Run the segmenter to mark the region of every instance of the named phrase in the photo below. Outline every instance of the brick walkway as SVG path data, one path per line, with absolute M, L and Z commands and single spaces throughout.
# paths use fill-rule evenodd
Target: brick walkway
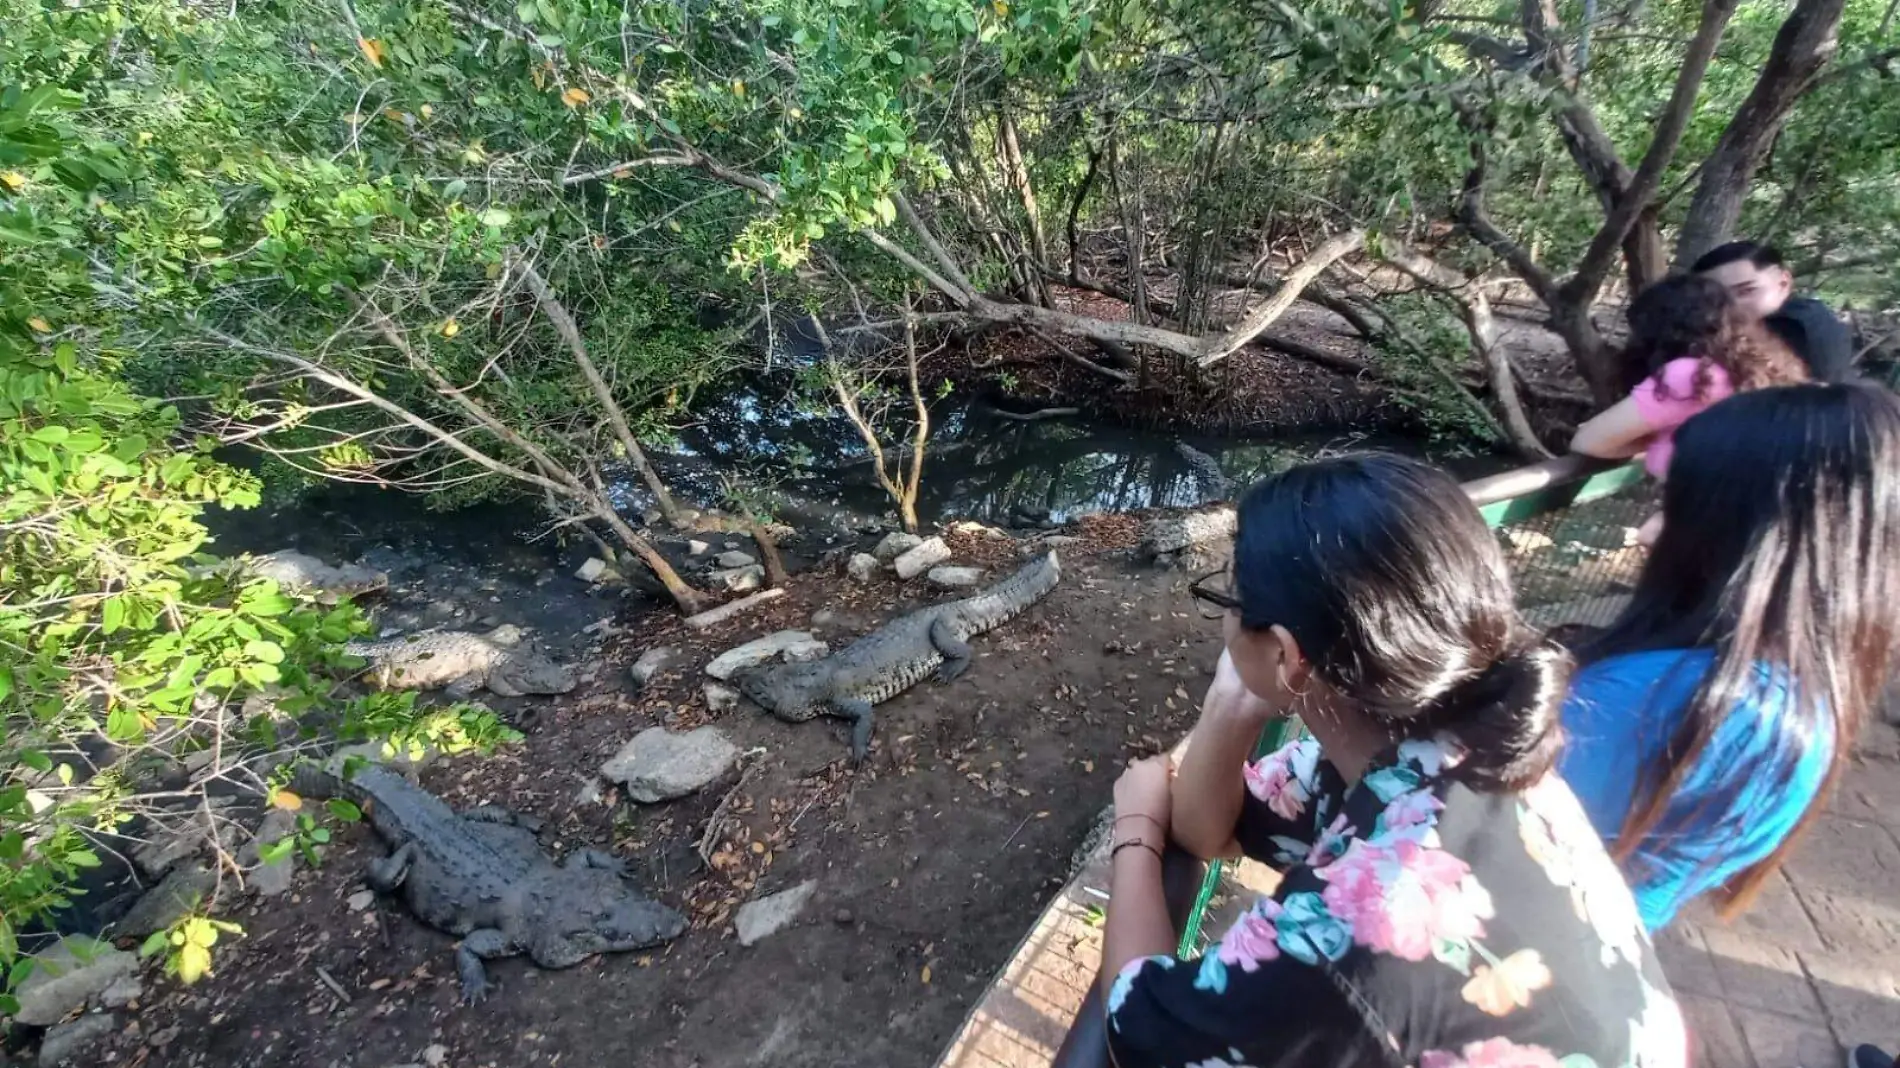
M 1725 925 L 1706 910 L 1693 910 L 1661 937 L 1658 948 L 1697 1039 L 1698 1065 L 1708 1068 L 1833 1068 L 1844 1063 L 1845 1049 L 1865 1041 L 1900 1048 L 1900 830 L 1900 731 L 1883 724 L 1871 727 L 1830 808 L 1813 822 L 1794 858 L 1745 915 Z M 937 1068 L 1042 1068 L 1047 1065 L 1100 961 L 1099 907 L 1106 902 L 1106 856 L 1099 857 L 1053 901 L 939 1060 Z M 1225 929 L 1220 918 L 1209 929 Z
M 1825 1068 L 1843 1063 L 1846 1048 L 1868 1041 L 1892 1050 L 1900 1046 L 1900 742 L 1895 728 L 1882 724 L 1869 728 L 1860 760 L 1851 766 L 1829 810 L 1815 820 L 1790 863 L 1748 912 L 1729 925 L 1702 909 L 1678 922 L 1658 941 L 1666 968 L 1701 1045 L 1699 1062 L 1712 1068 Z

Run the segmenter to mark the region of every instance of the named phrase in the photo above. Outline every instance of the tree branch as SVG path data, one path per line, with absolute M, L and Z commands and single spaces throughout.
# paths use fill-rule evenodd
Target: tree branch
M 653 467 L 633 434 L 622 409 L 613 396 L 612 391 L 590 356 L 574 320 L 530 261 L 515 253 L 512 266 L 526 284 L 566 345 L 603 410 L 614 433 L 634 466 L 656 499 L 657 507 L 668 521 L 676 521 L 679 511 L 663 481 Z

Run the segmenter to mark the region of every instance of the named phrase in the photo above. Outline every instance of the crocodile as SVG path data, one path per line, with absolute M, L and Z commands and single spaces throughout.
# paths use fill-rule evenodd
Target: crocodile
M 450 697 L 463 698 L 484 687 L 501 696 L 568 693 L 577 683 L 575 672 L 537 652 L 518 627 L 503 625 L 484 635 L 460 631 L 433 631 L 382 640 L 348 642 L 345 653 L 370 661 L 365 675 L 379 688 L 428 690 L 446 686 Z
M 687 928 L 682 914 L 645 896 L 624 880 L 625 862 L 602 851 L 586 848 L 570 851 L 558 867 L 539 847 L 536 836 L 539 821 L 494 805 L 457 813 L 441 800 L 382 764 L 333 760 L 326 766 L 305 765 L 292 782 L 310 797 L 341 797 L 357 803 L 392 853 L 370 864 L 365 882 L 379 894 L 398 894 L 413 915 L 429 926 L 462 937 L 455 956 L 464 1004 L 478 1003 L 492 990 L 483 961 L 525 954 L 542 968 L 566 968 L 598 953 L 637 950 L 670 941 Z
M 782 720 L 803 723 L 823 713 L 852 721 L 851 745 L 855 759 L 862 760 L 868 750 L 873 724 L 873 707 L 924 679 L 935 667 L 940 681 L 952 681 L 968 667 L 973 653 L 967 639 L 996 628 L 1032 606 L 1057 585 L 1061 570 L 1056 554 L 1051 551 L 985 591 L 964 599 L 931 606 L 895 619 L 834 654 L 812 661 L 768 666 L 739 673 L 735 678 L 742 693 Z
M 282 550 L 264 555 L 244 558 L 239 562 L 244 571 L 257 577 L 273 579 L 287 590 L 309 594 L 321 604 L 330 605 L 361 595 L 385 590 L 390 582 L 387 574 L 364 566 L 346 563 L 332 566 L 313 556 L 293 550 Z

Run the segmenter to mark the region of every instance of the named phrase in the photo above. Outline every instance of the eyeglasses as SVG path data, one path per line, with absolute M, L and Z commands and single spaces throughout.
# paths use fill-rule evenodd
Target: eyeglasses
M 1222 586 L 1231 587 L 1231 580 L 1223 581 L 1229 573 L 1226 567 L 1199 577 L 1189 584 L 1188 591 L 1191 597 L 1195 599 L 1203 617 L 1211 620 L 1220 618 L 1228 612 L 1238 611 L 1241 606 L 1239 599 Z

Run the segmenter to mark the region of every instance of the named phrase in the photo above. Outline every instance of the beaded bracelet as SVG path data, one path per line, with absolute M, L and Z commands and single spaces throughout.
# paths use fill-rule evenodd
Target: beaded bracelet
M 1159 860 L 1162 859 L 1161 851 L 1154 846 L 1140 839 L 1130 839 L 1114 846 L 1111 850 L 1111 862 L 1122 850 L 1132 847 L 1137 847 L 1148 850 Z

